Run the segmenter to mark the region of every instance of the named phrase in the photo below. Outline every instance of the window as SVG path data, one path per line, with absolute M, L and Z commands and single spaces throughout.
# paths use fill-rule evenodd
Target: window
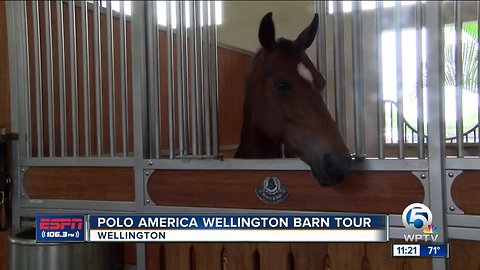
M 157 5 L 158 23 L 161 25 L 166 26 L 166 12 L 167 6 L 166 1 L 156 1 Z M 222 24 L 222 1 L 215 1 L 215 12 L 216 24 L 218 25 Z M 176 1 L 170 1 L 171 5 L 171 9 L 172 23 L 174 29 L 176 25 Z M 131 1 L 123 1 L 124 3 L 125 15 L 131 15 Z M 112 7 L 113 10 L 119 12 L 120 10 L 120 1 L 111 1 Z M 190 12 L 190 2 L 186 2 L 186 13 L 189 14 Z M 190 25 L 190 16 L 186 17 L 186 24 L 188 28 Z M 107 1 L 101 1 L 101 6 L 106 7 Z M 200 16 L 203 16 L 203 10 L 200 10 Z M 208 21 L 210 22 L 211 19 L 208 15 Z M 89 1 L 90 2 L 94 3 L 93 1 Z
M 478 104 L 479 99 L 477 89 L 477 48 L 478 27 L 476 22 L 463 23 L 462 39 L 463 85 L 462 95 L 463 99 L 463 124 L 464 142 L 479 142 L 478 125 Z M 416 70 L 416 41 L 414 29 L 404 29 L 402 33 L 403 101 L 403 109 L 406 127 L 406 143 L 418 143 L 417 132 L 417 96 L 416 87 L 417 83 Z M 397 85 L 395 49 L 395 31 L 384 31 L 382 35 L 383 94 L 385 103 L 386 137 L 386 143 L 398 143 L 397 131 L 396 106 L 396 97 Z M 447 142 L 456 142 L 456 91 L 454 50 L 455 52 L 455 31 L 453 23 L 445 26 L 445 121 Z M 422 56 L 424 78 L 419 81 L 424 85 L 423 90 L 424 97 L 426 92 L 425 85 L 425 71 L 426 54 L 425 29 L 422 34 L 423 43 Z M 426 104 L 426 99 L 424 99 L 424 119 L 427 123 Z
M 364 10 L 370 10 L 375 9 L 376 3 L 377 1 L 361 1 L 361 9 Z M 351 12 L 352 10 L 352 1 L 343 1 L 342 4 L 343 12 Z M 391 8 L 395 6 L 395 1 L 383 1 L 383 7 L 386 8 Z M 334 5 L 334 1 L 329 1 L 328 5 L 329 13 L 329 14 L 333 14 Z M 415 4 L 415 1 L 401 1 L 401 5 L 404 6 Z M 422 1 L 423 4 L 426 1 Z

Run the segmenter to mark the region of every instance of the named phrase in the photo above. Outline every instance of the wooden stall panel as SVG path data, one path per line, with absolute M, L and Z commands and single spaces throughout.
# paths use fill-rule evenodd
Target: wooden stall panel
M 258 257 L 256 257 L 256 244 L 252 243 L 225 243 L 223 252 L 222 261 L 223 265 L 229 270 L 259 270 L 256 268 L 259 264 Z M 221 269 L 225 269 L 225 267 Z
M 163 244 L 151 243 L 146 243 L 145 248 L 146 269 L 147 270 L 153 270 L 164 269 L 164 267 L 161 267 L 161 263 L 164 259 L 161 258 L 161 251 L 160 253 Z
M 153 202 L 157 205 L 212 207 L 250 208 L 337 211 L 379 213 L 401 213 L 406 206 L 414 202 L 423 202 L 424 192 L 422 185 L 414 175 L 408 172 L 357 172 L 348 174 L 344 182 L 328 188 L 322 187 L 314 180 L 309 171 L 203 171 L 197 170 L 191 171 L 157 170 L 150 178 L 148 182 L 148 193 Z M 276 176 L 290 190 L 290 194 L 283 203 L 276 205 L 267 205 L 257 197 L 255 190 L 268 176 Z
M 167 243 L 163 244 L 146 244 L 146 270 L 191 270 L 192 250 L 192 244 L 188 243 Z
M 166 243 L 162 244 L 146 244 L 146 260 L 147 270 L 183 269 L 208 270 L 253 270 L 268 269 L 283 270 L 299 269 L 303 270 L 314 269 L 323 269 L 323 262 L 326 249 L 326 245 L 318 243 L 296 243 L 294 244 L 286 243 L 178 243 Z
M 146 270 L 184 269 L 193 270 L 269 270 L 273 269 L 278 270 L 316 270 L 320 269 L 341 270 L 349 269 L 368 270 L 383 270 L 387 269 L 396 270 L 412 269 L 417 270 L 432 270 L 431 258 L 391 258 L 391 243 L 252 243 L 166 243 L 164 244 L 146 244 Z M 478 260 L 469 260 L 475 263 L 463 262 L 459 268 L 455 267 L 451 269 L 473 269 Z M 475 251 L 469 255 L 473 255 Z
M 259 269 L 267 269 L 288 270 L 293 269 L 289 267 L 294 263 L 293 256 L 289 256 L 290 250 L 291 252 L 291 247 L 289 243 L 260 243 L 256 244 L 258 252 Z
M 313 270 L 324 269 L 324 260 L 327 253 L 327 243 L 291 243 L 291 250 L 294 260 L 294 269 Z
M 88 200 L 127 201 L 134 201 L 134 173 L 132 168 L 84 167 L 32 167 L 25 172 L 23 180 L 24 189 L 28 197 L 32 199 L 65 199 Z
M 456 178 L 452 185 L 451 191 L 452 197 L 455 203 L 465 214 L 469 214 L 480 215 L 480 196 L 478 196 L 480 188 L 480 171 L 464 171 Z
M 1 232 L 0 233 L 0 270 L 7 270 L 8 264 L 8 255 L 9 257 L 8 248 L 8 235 L 9 235 L 11 231 L 9 228 L 9 230 Z
M 193 246 L 193 253 L 194 257 L 192 261 L 194 268 L 191 269 L 222 269 L 222 257 L 223 243 L 194 243 Z
M 134 243 L 125 243 L 124 246 L 124 263 L 128 265 L 135 265 L 136 263 L 136 244 Z
M 476 241 L 458 240 L 450 240 L 450 259 L 449 261 L 450 265 L 450 269 L 454 270 L 459 269 L 469 269 L 476 270 L 480 269 L 480 242 Z
M 400 257 L 394 258 L 391 256 L 392 252 L 392 243 L 403 243 L 403 241 L 398 240 L 394 240 L 388 243 L 371 243 L 365 244 L 365 252 L 364 250 L 365 258 L 368 260 L 369 270 L 381 270 L 388 269 L 395 270 L 393 269 L 404 270 L 408 269 L 423 270 L 428 270 L 432 269 L 431 260 L 430 258 L 402 258 Z
M 165 266 L 164 270 L 191 270 L 191 251 L 192 245 L 188 243 L 169 243 L 164 245 L 165 249 L 164 254 L 165 261 L 163 265 Z
M 334 244 L 327 244 L 327 253 L 329 257 L 330 267 L 329 269 L 335 270 L 338 269 L 361 269 L 362 261 L 365 254 L 364 249 L 365 247 L 363 243 L 346 243 L 338 244 L 332 243 Z M 326 267 L 328 270 L 328 261 Z
M 391 257 L 392 252 L 390 243 L 372 243 L 368 244 L 365 244 L 365 257 L 371 270 L 395 269 L 402 269 L 401 267 L 403 264 L 403 259 L 396 258 L 396 259 Z
M 240 143 L 241 126 L 243 119 L 243 108 L 246 84 L 246 80 L 253 56 L 248 54 L 226 49 L 218 47 L 218 84 L 219 110 L 218 119 L 219 127 L 219 144 L 223 146 L 226 145 L 235 145 Z M 231 157 L 233 156 L 226 151 L 222 151 L 226 156 Z

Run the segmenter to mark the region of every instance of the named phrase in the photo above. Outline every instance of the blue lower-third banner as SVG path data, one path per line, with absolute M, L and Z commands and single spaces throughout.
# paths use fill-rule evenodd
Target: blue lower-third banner
M 160 215 L 86 215 L 86 220 L 82 227 L 86 229 L 85 241 L 96 242 L 388 242 L 388 215 L 357 215 L 335 214 L 297 215 Z M 51 233 L 52 226 L 47 227 L 43 226 L 43 230 L 37 230 L 37 241 L 39 235 L 54 236 L 72 236 L 70 230 L 74 227 L 62 216 L 60 221 L 66 224 L 53 226 L 55 232 Z M 57 238 L 50 240 L 61 241 L 66 238 Z M 56 217 L 50 216 L 49 222 Z M 67 231 L 64 235 L 63 230 Z

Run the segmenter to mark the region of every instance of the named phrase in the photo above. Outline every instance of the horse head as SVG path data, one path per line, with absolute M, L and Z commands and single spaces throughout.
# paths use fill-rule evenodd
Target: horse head
M 342 180 L 351 163 L 349 151 L 342 138 L 335 123 L 326 106 L 321 95 L 326 83 L 325 79 L 312 62 L 306 53 L 306 49 L 310 47 L 315 38 L 318 26 L 318 15 L 316 14 L 310 24 L 293 40 L 283 38 L 275 39 L 275 29 L 271 12 L 263 17 L 260 24 L 258 36 L 262 48 L 256 54 L 247 81 L 241 142 L 236 153 L 236 158 L 270 158 L 281 157 L 281 145 L 283 144 L 287 150 L 301 159 L 310 166 L 314 177 L 322 186 L 327 186 Z

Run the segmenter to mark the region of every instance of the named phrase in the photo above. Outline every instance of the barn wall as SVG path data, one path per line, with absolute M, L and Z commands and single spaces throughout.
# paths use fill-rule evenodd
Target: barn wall
M 314 13 L 314 5 L 313 1 L 223 1 L 223 13 L 222 24 L 218 26 L 218 38 L 219 42 L 245 50 L 252 52 L 256 52 L 260 46 L 258 39 L 258 28 L 261 18 L 268 12 L 272 11 L 276 29 L 276 36 L 295 39 L 298 35 L 312 20 Z M 312 59 L 315 59 L 316 52 L 314 46 L 308 51 Z
M 9 131 L 11 126 L 10 112 L 9 77 L 8 44 L 7 25 L 5 3 L 4 1 L 0 1 L 0 59 L 2 59 L 0 62 L 0 126 L 4 127 Z M 8 260 L 7 237 L 10 231 L 6 231 L 4 232 L 0 232 L 0 270 L 6 270 Z

